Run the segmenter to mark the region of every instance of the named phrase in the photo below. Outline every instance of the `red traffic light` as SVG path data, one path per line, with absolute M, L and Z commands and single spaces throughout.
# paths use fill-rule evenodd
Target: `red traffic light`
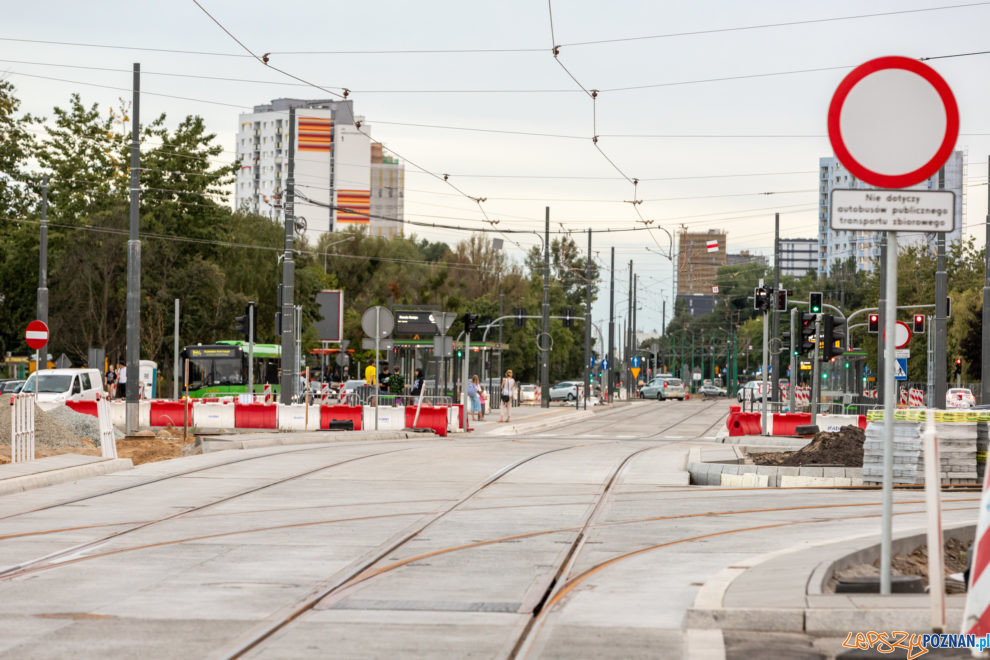
M 879 333 L 879 314 L 868 314 L 868 332 L 875 334 Z
M 956 358 L 955 360 L 955 364 L 957 365 L 961 365 L 962 363 L 962 362 L 961 358 Z

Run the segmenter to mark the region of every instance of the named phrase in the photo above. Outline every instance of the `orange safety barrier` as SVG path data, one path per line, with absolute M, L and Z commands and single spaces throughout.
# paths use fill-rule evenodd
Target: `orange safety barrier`
M 176 427 L 183 425 L 186 411 L 186 404 L 182 401 L 175 401 L 168 400 L 164 401 L 150 401 L 150 425 L 153 427 L 164 427 L 170 425 Z M 193 412 L 194 406 L 190 405 L 188 408 L 189 419 L 186 423 L 191 427 L 193 424 Z
M 405 424 L 407 428 L 419 428 L 430 429 L 436 432 L 439 436 L 443 437 L 447 436 L 448 416 L 448 408 L 445 406 L 423 406 L 420 408 L 419 417 L 415 427 L 413 425 L 416 415 L 416 406 L 406 406 Z
M 362 406 L 332 405 L 320 405 L 320 428 L 325 430 L 330 428 L 330 421 L 352 421 L 354 430 L 362 430 Z
M 234 404 L 235 428 L 248 428 L 277 429 L 277 405 L 272 405 L 260 403 L 244 404 Z

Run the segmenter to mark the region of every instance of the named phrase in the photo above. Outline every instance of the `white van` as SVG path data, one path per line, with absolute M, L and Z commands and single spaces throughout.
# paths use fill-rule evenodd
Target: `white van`
M 68 401 L 95 401 L 105 396 L 101 374 L 98 369 L 80 368 L 42 370 L 31 374 L 21 391 L 25 393 L 37 393 L 37 404 L 44 410 L 49 410 Z

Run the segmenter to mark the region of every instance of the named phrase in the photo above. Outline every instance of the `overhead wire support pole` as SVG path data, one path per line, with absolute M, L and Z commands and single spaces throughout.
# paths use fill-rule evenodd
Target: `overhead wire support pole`
M 615 343 L 614 303 L 615 291 L 615 248 L 613 245 L 610 250 L 611 255 L 610 268 L 609 318 L 608 335 L 608 346 L 606 359 L 607 363 L 607 398 L 610 404 L 613 400 L 614 394 L 613 382 Z
M 549 391 L 550 387 L 549 368 L 550 330 L 549 307 L 550 248 L 549 228 L 550 220 L 550 210 L 548 205 L 545 209 L 544 271 L 544 283 L 542 313 L 541 360 L 541 407 L 549 409 Z
M 591 307 L 592 303 L 591 284 L 592 242 L 592 232 L 590 228 L 588 230 L 588 248 L 585 272 L 586 296 L 585 325 L 585 376 L 584 409 L 587 410 L 587 402 L 592 393 L 591 384 Z
M 296 355 L 294 293 L 294 196 L 295 192 L 294 169 L 295 134 L 296 130 L 295 107 L 289 107 L 289 132 L 288 155 L 284 210 L 284 253 L 282 267 L 281 334 L 281 355 L 282 377 L 280 400 L 282 404 L 290 404 L 295 393 L 297 360 Z
M 772 322 L 771 333 L 772 338 L 780 338 L 780 313 L 776 303 L 777 293 L 780 288 L 780 255 L 779 250 L 780 240 L 779 236 L 780 230 L 780 215 L 778 211 L 775 215 L 774 246 L 774 293 L 771 297 Z M 779 384 L 781 365 L 780 353 L 773 353 L 772 361 L 771 401 L 779 401 Z
M 937 232 L 936 239 L 935 305 L 934 337 L 934 408 L 945 408 L 945 401 L 947 386 L 946 350 L 947 346 L 947 284 L 946 261 L 946 237 L 944 232 Z M 939 171 L 938 177 L 939 189 L 944 189 L 945 170 L 943 166 Z
M 986 239 L 985 244 L 985 280 L 982 295 L 983 306 L 982 313 L 982 344 L 984 348 L 981 352 L 981 392 L 980 399 L 982 405 L 990 405 L 990 349 L 986 348 L 990 346 L 990 185 L 988 185 L 988 213 L 986 217 L 985 228 Z M 990 172 L 990 158 L 988 158 L 988 172 Z
M 126 314 L 126 381 L 129 385 L 125 390 L 125 428 L 128 435 L 136 434 L 139 429 L 140 363 L 140 337 L 141 333 L 140 314 L 141 289 L 140 284 L 141 258 L 141 248 L 139 236 L 140 206 L 140 63 L 133 63 L 132 131 L 130 171 L 130 209 L 127 271 Z
M 880 581 L 881 594 L 891 594 L 892 533 L 894 434 L 894 415 L 897 399 L 895 388 L 894 358 L 896 347 L 895 332 L 896 314 L 898 255 L 898 241 L 896 232 L 887 231 L 888 262 L 885 274 L 886 296 L 883 323 L 884 333 L 883 352 L 887 353 L 884 370 L 880 374 L 884 383 L 884 423 L 882 505 L 882 519 Z

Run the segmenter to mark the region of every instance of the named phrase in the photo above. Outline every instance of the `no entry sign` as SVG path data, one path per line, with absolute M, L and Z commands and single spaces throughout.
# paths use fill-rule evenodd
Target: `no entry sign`
M 958 106 L 949 86 L 936 71 L 922 62 L 906 57 L 891 56 L 871 60 L 859 66 L 846 76 L 835 91 L 828 112 L 828 134 L 836 157 L 855 176 L 866 183 L 885 188 L 904 188 L 920 183 L 938 171 L 952 153 L 959 131 Z
M 41 349 L 47 344 L 49 336 L 49 331 L 47 325 L 43 322 L 39 320 L 34 320 L 27 325 L 25 336 L 26 342 L 31 349 Z

